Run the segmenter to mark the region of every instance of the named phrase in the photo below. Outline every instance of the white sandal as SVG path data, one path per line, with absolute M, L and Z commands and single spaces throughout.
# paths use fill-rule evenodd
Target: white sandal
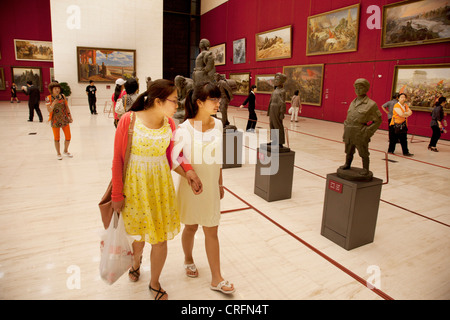
M 224 280 L 221 282 L 216 286 L 215 287 L 211 285 L 210 288 L 210 289 L 215 291 L 219 291 L 225 294 L 231 294 L 235 292 L 235 288 L 232 289 L 234 290 L 223 290 L 222 287 L 232 288 L 231 287 L 233 286 L 226 280 Z
M 193 278 L 197 278 L 198 276 L 198 271 L 195 264 L 194 263 L 192 264 L 185 264 L 183 265 L 187 276 Z M 189 271 L 196 274 L 189 274 L 188 271 Z

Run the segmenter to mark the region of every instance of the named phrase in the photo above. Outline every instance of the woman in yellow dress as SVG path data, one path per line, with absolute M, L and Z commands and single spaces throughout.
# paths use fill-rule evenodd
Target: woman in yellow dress
M 172 239 L 180 232 L 180 219 L 176 201 L 176 196 L 171 173 L 171 151 L 173 144 L 172 137 L 175 130 L 175 124 L 171 118 L 177 109 L 177 91 L 172 81 L 161 79 L 153 82 L 146 92 L 139 96 L 129 112 L 122 116 L 117 129 L 114 143 L 112 204 L 115 211 L 122 213 L 125 227 L 127 233 L 137 239 L 133 244 L 134 263 L 129 272 L 130 280 L 137 281 L 140 275 L 139 270 L 145 242 L 149 242 L 152 246 L 151 255 L 151 278 L 149 286 L 155 299 L 166 300 L 168 296 L 159 283 L 159 278 L 167 256 L 167 241 Z M 124 181 L 122 175 L 124 160 L 128 137 L 128 129 L 133 116 L 135 120 L 130 153 Z M 191 169 L 190 165 L 186 164 L 183 170 L 177 167 L 177 172 L 186 177 L 193 183 L 200 183 Z

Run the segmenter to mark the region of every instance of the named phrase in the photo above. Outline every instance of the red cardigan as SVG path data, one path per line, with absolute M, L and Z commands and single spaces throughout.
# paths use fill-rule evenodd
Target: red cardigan
M 116 202 L 124 200 L 123 191 L 123 171 L 124 161 L 128 139 L 128 130 L 130 123 L 130 112 L 126 112 L 121 118 L 118 124 L 116 131 L 114 145 L 114 153 L 112 167 L 112 201 Z M 171 155 L 174 143 L 174 139 L 176 127 L 173 119 L 169 118 L 169 123 L 172 130 L 172 138 L 166 152 L 166 156 L 168 160 L 170 168 L 172 168 L 172 164 Z M 192 166 L 187 161 L 181 153 L 180 156 L 181 160 L 180 162 L 181 166 L 185 172 L 192 170 Z

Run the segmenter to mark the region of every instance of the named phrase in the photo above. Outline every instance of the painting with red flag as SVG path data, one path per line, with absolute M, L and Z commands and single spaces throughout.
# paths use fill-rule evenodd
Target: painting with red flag
M 395 66 L 392 93 L 406 93 L 410 108 L 413 110 L 424 111 L 431 111 L 438 98 L 442 96 L 450 98 L 450 64 L 436 64 L 432 65 L 399 65 Z M 450 111 L 448 104 L 444 109 L 445 114 Z
M 283 67 L 283 72 L 287 77 L 284 87 L 286 91 L 286 101 L 290 102 L 295 91 L 299 90 L 302 104 L 306 104 L 320 106 L 321 102 L 323 83 L 323 76 L 324 64 L 315 64 L 313 65 L 308 65 L 286 66 Z

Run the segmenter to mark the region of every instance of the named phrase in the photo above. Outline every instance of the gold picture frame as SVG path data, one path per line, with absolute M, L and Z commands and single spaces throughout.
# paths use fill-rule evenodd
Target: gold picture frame
M 324 64 L 312 64 L 308 65 L 283 66 L 283 73 L 287 78 L 284 87 L 286 94 L 286 102 L 290 102 L 295 91 L 299 89 L 302 104 L 305 104 L 317 106 L 321 105 L 323 86 Z
M 0 90 L 6 90 L 6 86 L 4 72 L 4 70 L 1 66 L 0 69 Z
M 307 33 L 306 56 L 341 53 L 357 51 L 358 46 L 360 11 L 360 3 L 308 17 L 307 22 Z
M 42 69 L 41 67 L 29 66 L 11 66 L 11 74 L 12 80 L 10 84 L 15 83 L 18 90 L 21 90 L 22 86 L 26 86 L 28 81 L 32 81 L 34 86 L 35 84 L 39 88 L 40 92 L 43 92 Z
M 450 41 L 450 37 L 443 36 L 450 34 L 450 25 L 443 22 L 448 20 L 446 7 L 448 0 L 408 0 L 383 6 L 383 18 L 381 44 L 381 48 L 387 48 L 437 43 Z
M 392 93 L 406 93 L 408 106 L 413 110 L 420 111 L 431 111 L 431 110 L 439 96 L 444 96 L 450 99 L 450 64 L 421 65 L 396 65 L 394 69 L 394 75 L 392 89 Z M 444 108 L 445 112 L 449 112 L 450 109 L 448 105 Z
M 257 91 L 257 93 L 271 94 L 274 90 L 274 85 L 273 83 L 275 78 L 275 74 L 260 74 L 255 76 L 255 83 Z
M 248 95 L 250 91 L 250 72 L 245 72 L 243 73 L 231 73 L 229 74 L 229 78 L 230 80 L 234 80 L 236 83 L 237 89 L 232 93 L 235 95 Z
M 255 35 L 255 43 L 256 61 L 260 61 L 282 59 L 291 58 L 292 54 L 292 25 L 287 26 L 278 28 L 267 31 L 262 32 Z
M 114 83 L 119 78 L 127 79 L 136 76 L 136 50 L 126 49 L 96 48 L 94 47 L 76 47 L 77 53 L 78 78 L 78 82 L 88 82 L 91 80 L 101 83 Z
M 226 63 L 226 45 L 227 44 L 223 43 L 211 47 L 210 50 L 214 55 L 215 66 L 225 65 Z
M 40 41 L 32 40 L 14 39 L 15 59 L 21 61 L 40 61 L 53 62 L 53 48 L 52 41 Z

